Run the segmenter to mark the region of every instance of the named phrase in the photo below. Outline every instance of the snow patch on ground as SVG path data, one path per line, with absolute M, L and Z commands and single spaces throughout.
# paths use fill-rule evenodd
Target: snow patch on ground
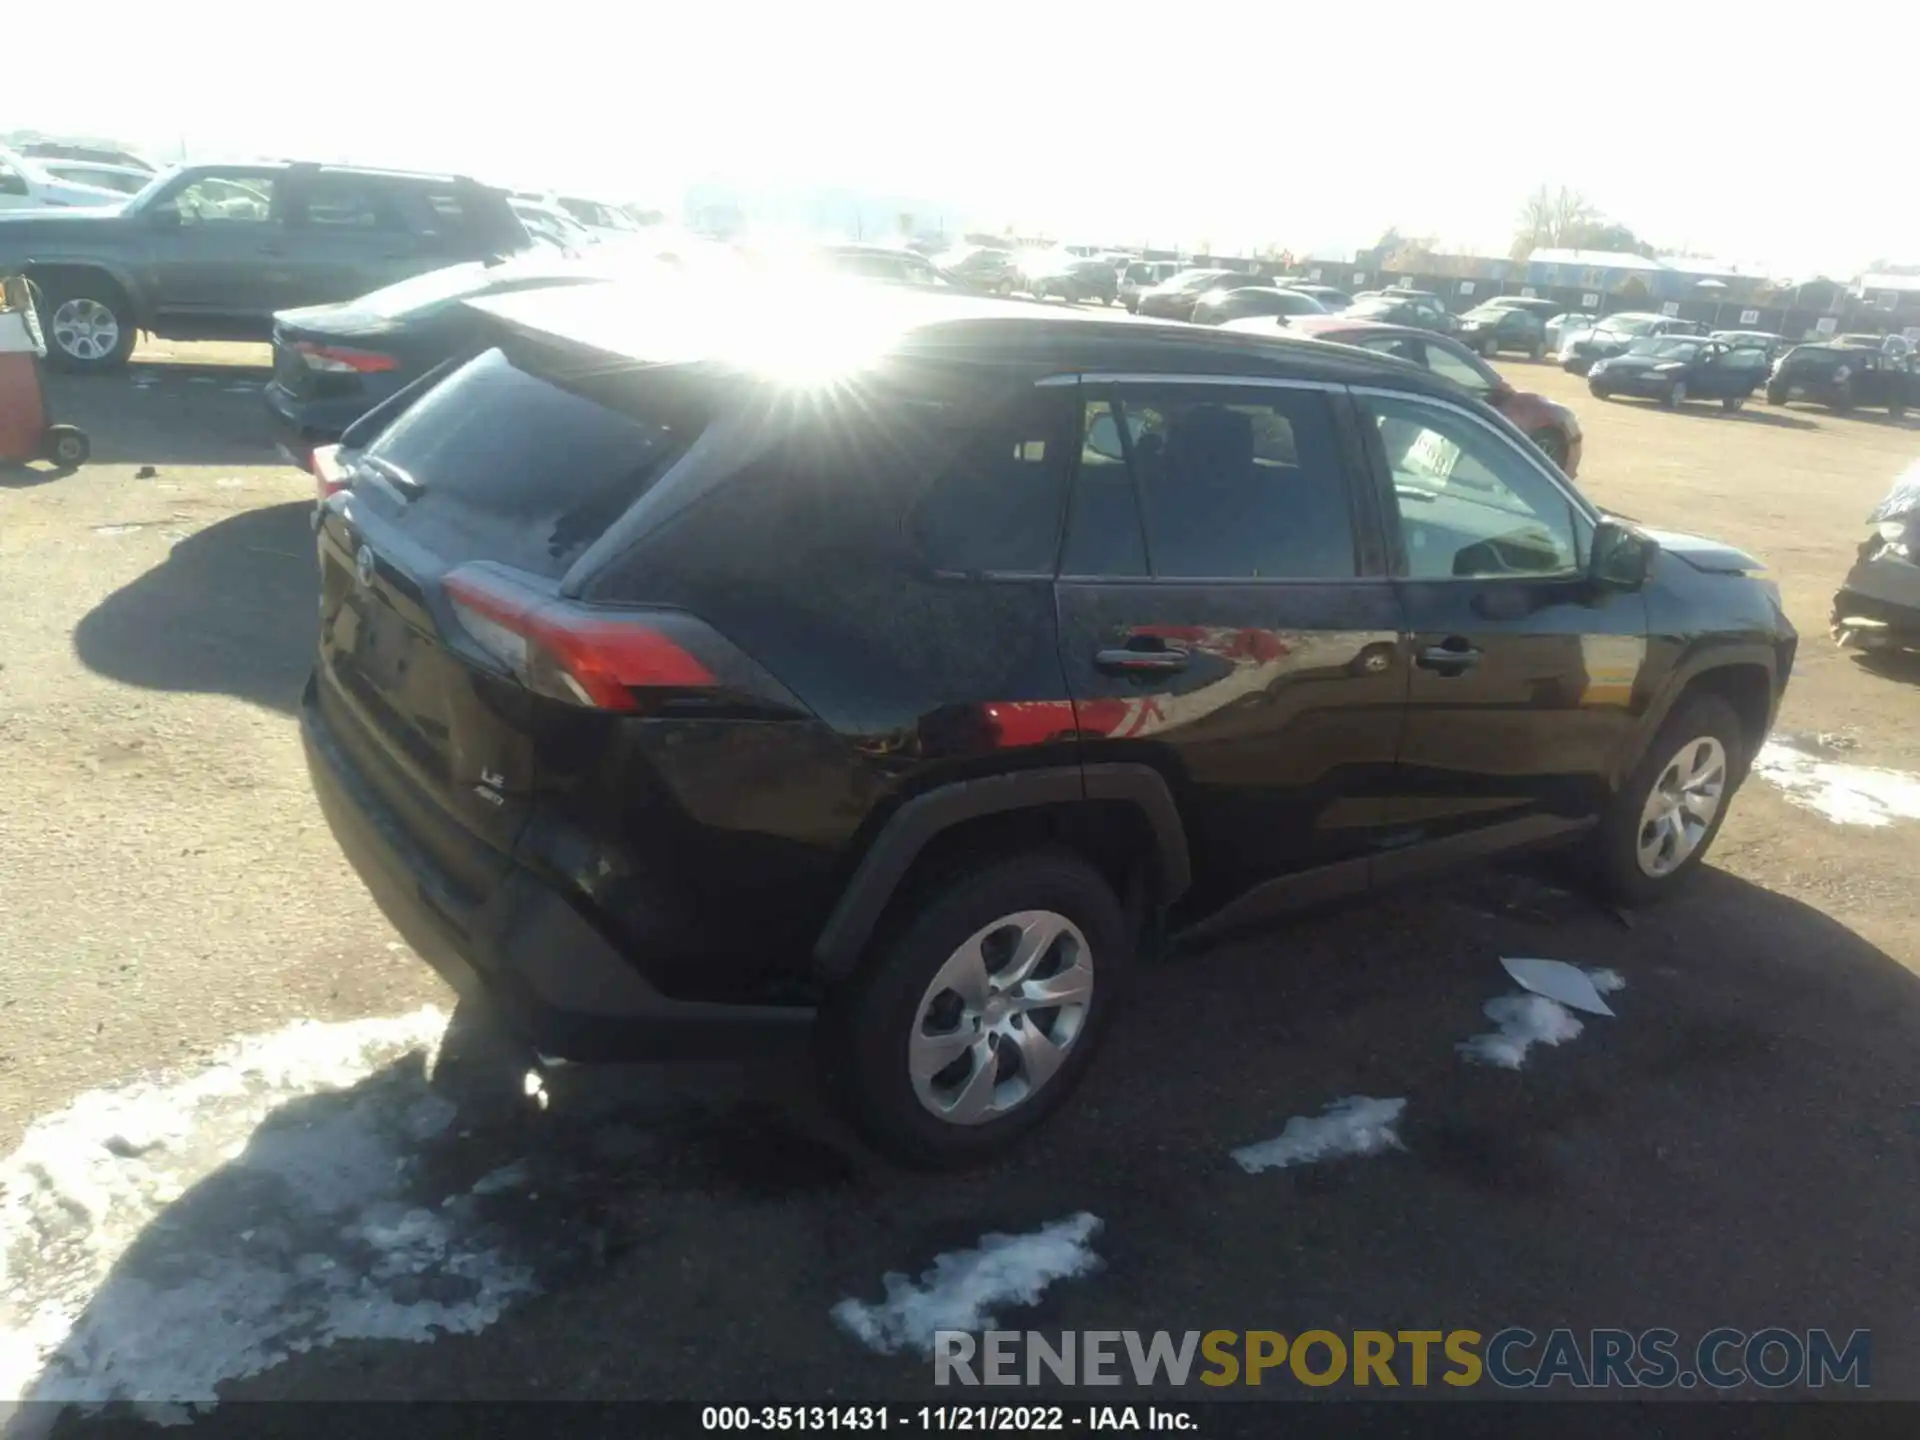
M 902 1273 L 888 1273 L 883 1279 L 886 1298 L 876 1305 L 849 1298 L 832 1308 L 832 1317 L 855 1337 L 879 1353 L 893 1354 L 910 1347 L 931 1356 L 936 1332 L 946 1330 L 977 1332 L 997 1327 L 995 1311 L 1009 1305 L 1033 1305 L 1052 1282 L 1093 1272 L 1103 1263 L 1090 1247 L 1102 1221 L 1083 1211 L 1023 1235 L 988 1234 L 976 1249 L 938 1255 L 917 1283 Z
M 1530 1049 L 1537 1045 L 1559 1046 L 1580 1036 L 1585 1025 L 1568 1007 L 1544 995 L 1516 992 L 1488 1000 L 1482 1011 L 1498 1027 L 1495 1031 L 1478 1034 L 1456 1045 L 1456 1050 L 1469 1061 L 1509 1069 L 1521 1068 Z M 1613 969 L 1589 969 L 1582 972 L 1597 992 L 1606 995 L 1625 989 L 1626 979 Z
M 133 1402 L 155 1419 L 184 1419 L 223 1382 L 259 1373 L 295 1354 L 351 1338 L 428 1342 L 441 1333 L 477 1332 L 535 1286 L 529 1269 L 505 1257 L 470 1194 L 443 1197 L 420 1180 L 421 1148 L 451 1127 L 455 1106 L 426 1085 L 424 1062 L 446 1027 L 446 1016 L 427 1007 L 409 1016 L 332 1024 L 305 1022 L 235 1042 L 190 1075 L 130 1082 L 90 1092 L 31 1126 L 18 1150 L 0 1163 L 0 1398 L 79 1403 Z M 50 1425 L 58 1408 L 46 1404 L 17 1412 L 9 1435 L 31 1420 Z M 497 1171 L 473 1191 L 507 1188 L 517 1177 Z
M 1790 801 L 1837 824 L 1883 827 L 1899 821 L 1920 819 L 1920 777 L 1897 771 L 1840 763 L 1817 758 L 1776 739 L 1764 744 L 1752 764 L 1752 771 L 1782 789 Z
M 1496 1031 L 1479 1034 L 1457 1045 L 1458 1051 L 1471 1061 L 1503 1068 L 1520 1069 L 1529 1050 L 1536 1045 L 1558 1046 L 1579 1036 L 1584 1028 L 1583 1022 L 1564 1006 L 1546 997 L 1530 994 L 1513 994 L 1494 998 L 1485 1005 L 1483 1013 L 1499 1027 Z
M 1404 1098 L 1383 1099 L 1361 1096 L 1350 1096 L 1330 1103 L 1319 1117 L 1296 1116 L 1289 1119 L 1279 1137 L 1232 1151 L 1232 1157 L 1248 1174 L 1348 1156 L 1367 1156 L 1403 1147 L 1395 1129 L 1407 1104 Z

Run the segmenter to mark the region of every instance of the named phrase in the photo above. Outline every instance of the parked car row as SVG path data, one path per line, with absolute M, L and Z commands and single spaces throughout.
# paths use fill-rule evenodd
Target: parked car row
M 156 174 L 131 165 L 114 165 L 88 151 L 84 157 L 0 152 L 0 276 L 25 273 L 37 286 L 51 363 L 75 371 L 106 370 L 125 364 L 141 331 L 174 340 L 266 340 L 281 309 L 349 301 L 404 279 L 467 262 L 499 263 L 538 250 L 555 259 L 613 258 L 627 241 L 638 254 L 650 229 L 619 207 L 570 196 L 515 194 L 463 177 L 293 162 L 195 165 Z

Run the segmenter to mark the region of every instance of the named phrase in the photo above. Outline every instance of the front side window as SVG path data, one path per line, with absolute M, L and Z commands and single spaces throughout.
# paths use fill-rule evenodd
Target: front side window
M 30 193 L 26 180 L 19 171 L 4 160 L 0 160 L 0 194 L 25 195 Z
M 1581 573 L 1591 526 L 1564 491 L 1505 437 L 1451 408 L 1407 397 L 1370 397 L 1365 401 L 1379 434 L 1392 479 L 1408 577 L 1421 580 L 1515 577 L 1569 577 Z
M 184 185 L 164 203 L 174 210 L 185 224 L 212 223 L 266 223 L 271 220 L 275 181 L 270 177 L 223 178 L 216 176 L 203 176 Z
M 1136 528 L 1143 529 L 1148 571 L 1159 579 L 1325 579 L 1354 577 L 1358 569 L 1345 477 L 1327 397 L 1317 390 L 1209 385 L 1120 386 L 1090 419 L 1080 467 L 1084 485 L 1127 478 L 1125 491 L 1110 482 L 1098 498 L 1078 497 L 1074 514 L 1079 531 L 1068 544 L 1076 569 L 1095 560 L 1111 563 L 1110 555 L 1083 559 L 1093 509 L 1103 518 L 1102 544 L 1115 556 L 1136 553 L 1115 499 L 1138 498 Z

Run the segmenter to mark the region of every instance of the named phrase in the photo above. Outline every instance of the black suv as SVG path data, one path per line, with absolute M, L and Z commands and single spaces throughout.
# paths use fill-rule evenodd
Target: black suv
M 1489 302 L 1470 310 L 1460 317 L 1457 338 L 1488 358 L 1504 350 L 1522 351 L 1537 361 L 1545 354 L 1546 346 L 1544 319 L 1530 308 Z
M 342 301 L 456 262 L 500 257 L 530 249 L 532 243 L 509 206 L 507 194 L 464 178 L 295 163 L 191 166 L 170 173 L 120 207 L 98 210 L 0 212 L 0 275 L 26 273 L 37 285 L 50 360 L 70 370 L 92 371 L 124 366 L 141 330 L 172 339 L 266 340 L 277 310 Z
M 1767 381 L 1766 399 L 1775 406 L 1805 399 L 1844 412 L 1858 407 L 1885 408 L 1892 416 L 1903 416 L 1909 404 L 1920 404 L 1920 393 L 1916 393 L 1916 379 L 1904 357 L 1861 346 L 1834 343 L 1799 345 L 1788 351 L 1775 365 Z
M 1414 366 L 1357 349 L 983 299 L 874 289 L 870 314 L 795 298 L 655 294 L 645 304 L 589 286 L 481 300 L 498 339 L 361 447 L 348 482 L 315 512 L 322 591 L 318 662 L 301 705 L 312 779 L 339 842 L 404 936 L 466 995 L 483 995 L 539 1053 L 573 1060 L 740 1054 L 814 1034 L 839 1092 L 876 1143 L 910 1163 L 956 1164 L 997 1151 L 1057 1106 L 1079 1080 L 1144 945 L 1167 930 L 1215 932 L 1515 846 L 1581 840 L 1596 880 L 1628 902 L 1667 893 L 1696 870 L 1775 715 L 1797 642 L 1755 560 L 1714 542 L 1639 531 L 1593 507 L 1496 412 Z

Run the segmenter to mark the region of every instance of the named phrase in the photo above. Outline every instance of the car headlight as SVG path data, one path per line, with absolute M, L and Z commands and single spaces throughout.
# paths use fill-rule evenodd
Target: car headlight
M 1880 538 L 1889 542 L 1899 542 L 1905 540 L 1909 522 L 1903 519 L 1879 522 L 1876 528 Z

